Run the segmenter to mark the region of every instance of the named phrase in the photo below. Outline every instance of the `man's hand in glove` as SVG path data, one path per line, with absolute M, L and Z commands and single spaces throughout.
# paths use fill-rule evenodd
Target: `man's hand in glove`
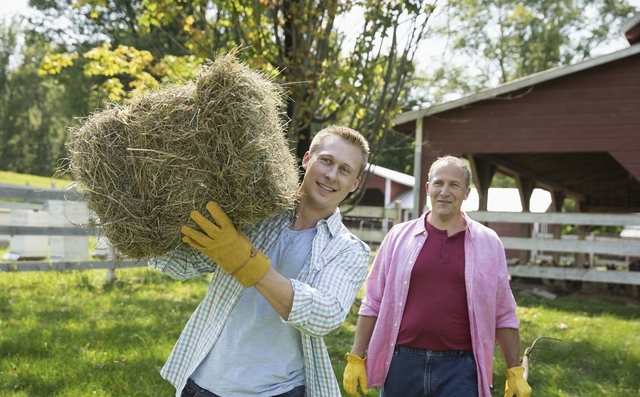
M 183 241 L 207 255 L 216 263 L 235 278 L 245 287 L 249 287 L 255 284 L 263 277 L 270 267 L 270 260 L 260 251 L 256 249 L 244 234 L 236 229 L 229 218 L 215 202 L 210 202 L 205 206 L 213 218 L 215 224 L 209 221 L 199 211 L 192 211 L 190 216 L 205 233 L 197 231 L 187 226 L 182 226 L 181 231 L 184 235 Z
M 367 375 L 366 373 L 365 360 L 357 355 L 348 353 L 345 356 L 348 365 L 345 368 L 343 378 L 343 386 L 346 392 L 352 397 L 360 397 L 360 395 L 357 391 L 358 384 L 365 395 L 368 394 Z
M 506 370 L 506 376 L 507 378 L 505 388 L 505 392 L 504 397 L 529 397 L 532 390 L 523 375 L 524 373 L 524 369 L 521 365 L 516 367 L 513 367 Z

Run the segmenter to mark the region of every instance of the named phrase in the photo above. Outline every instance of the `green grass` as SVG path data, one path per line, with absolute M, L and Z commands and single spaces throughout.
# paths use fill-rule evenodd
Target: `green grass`
M 175 281 L 153 270 L 140 268 L 118 270 L 116 284 L 105 284 L 106 271 L 0 273 L 0 396 L 172 396 L 173 388 L 157 374 L 187 320 L 205 293 L 210 277 L 204 277 L 184 282 Z M 530 380 L 535 396 L 574 396 L 578 397 L 637 396 L 640 392 L 640 312 L 637 306 L 625 306 L 600 302 L 585 302 L 569 298 L 562 298 L 552 301 L 534 297 L 518 297 L 522 331 L 523 349 L 540 335 L 558 338 L 563 341 L 543 341 L 538 344 L 552 350 L 535 350 L 532 356 Z M 325 338 L 340 382 L 344 366 L 343 355 L 351 346 L 357 313 L 357 303 L 346 322 Z M 502 357 L 496 353 L 493 396 L 502 396 L 504 382 Z M 368 396 L 378 396 L 377 390 L 372 390 Z
M 72 181 L 63 179 L 59 179 L 51 177 L 46 177 L 16 173 L 5 171 L 0 171 L 0 183 L 18 185 L 24 185 L 47 188 L 61 189 L 72 183 Z
M 205 277 L 185 282 L 177 282 L 155 271 L 142 268 L 116 271 L 120 281 L 112 285 L 104 284 L 106 271 L 11 273 L 0 274 L 0 396 L 172 396 L 173 388 L 159 376 L 158 372 L 185 323 L 203 295 L 209 280 Z

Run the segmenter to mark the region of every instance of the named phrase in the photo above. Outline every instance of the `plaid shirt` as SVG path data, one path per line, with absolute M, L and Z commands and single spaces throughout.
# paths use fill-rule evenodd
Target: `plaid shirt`
M 350 233 L 342 223 L 340 213 L 337 208 L 333 215 L 317 222 L 317 232 L 310 255 L 297 278 L 291 280 L 294 293 L 293 304 L 287 323 L 301 331 L 306 381 L 306 396 L 311 397 L 340 397 L 340 391 L 324 341 L 322 337 L 339 326 L 345 319 L 366 276 L 369 257 L 369 247 Z M 219 268 L 210 258 L 196 249 L 188 248 L 175 250 L 165 256 L 152 259 L 148 266 L 163 272 L 176 279 L 182 280 L 213 272 L 212 281 L 203 300 L 192 315 L 161 371 L 161 375 L 176 387 L 176 397 L 179 397 L 189 377 L 205 357 L 216 342 L 233 307 L 240 297 L 243 290 L 242 285 L 225 271 L 215 271 Z M 276 242 L 283 230 L 291 225 L 294 213 L 289 212 L 265 221 L 246 233 L 256 247 L 265 253 Z

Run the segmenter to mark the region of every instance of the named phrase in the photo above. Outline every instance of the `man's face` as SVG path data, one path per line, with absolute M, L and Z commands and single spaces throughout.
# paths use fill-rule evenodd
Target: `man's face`
M 462 203 L 469 196 L 470 188 L 466 187 L 466 178 L 464 170 L 459 165 L 443 163 L 434 168 L 431 179 L 426 185 L 427 193 L 431 200 L 432 214 L 444 221 L 460 214 Z
M 327 136 L 312 155 L 308 152 L 304 155 L 302 163 L 306 171 L 301 187 L 302 199 L 309 206 L 318 210 L 326 210 L 332 212 L 349 193 L 355 191 L 360 181 L 358 177 L 361 167 L 362 158 L 361 151 L 355 146 L 336 136 Z

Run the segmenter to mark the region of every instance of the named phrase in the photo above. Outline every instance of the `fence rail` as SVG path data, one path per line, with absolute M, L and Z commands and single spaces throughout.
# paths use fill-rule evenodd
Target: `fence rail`
M 592 258 L 596 255 L 611 255 L 623 257 L 640 257 L 640 239 L 606 238 L 587 236 L 582 241 L 575 236 L 562 236 L 556 239 L 548 235 L 532 233 L 532 237 L 500 237 L 505 249 L 528 251 L 568 253 L 583 253 Z M 525 213 L 473 211 L 466 213 L 470 218 L 483 223 L 498 223 L 543 224 L 597 226 L 623 226 L 640 225 L 640 214 L 636 213 L 625 214 L 581 213 Z M 587 269 L 572 267 L 550 267 L 530 265 L 509 266 L 509 272 L 512 276 L 534 278 L 622 284 L 640 285 L 640 272 L 618 271 L 606 271 L 593 268 Z M 375 245 L 380 244 L 387 231 L 351 228 L 352 232 L 365 242 Z M 392 217 L 393 212 L 382 212 L 376 207 L 360 207 L 354 214 L 366 218 Z
M 95 260 L 86 260 L 70 261 L 63 258 L 59 260 L 22 260 L 0 261 L 0 272 L 45 271 L 56 271 L 102 269 L 108 270 L 107 280 L 113 280 L 113 269 L 146 266 L 144 261 L 122 259 L 116 258 L 111 252 L 107 256 L 111 259 Z M 0 184 L 0 207 L 2 207 L 2 200 L 20 201 L 43 204 L 47 202 L 58 201 L 64 201 L 77 202 L 82 201 L 82 193 L 74 189 L 57 190 L 58 189 Z M 7 224 L 0 224 L 0 235 L 15 236 L 86 237 L 97 237 L 101 235 L 103 228 L 90 224 L 84 224 L 76 225 L 69 223 L 68 226 L 27 226 Z M 89 249 L 87 244 L 87 254 Z
M 603 240 L 590 236 L 583 240 L 576 239 L 575 236 L 563 236 L 555 239 L 533 233 L 531 238 L 519 237 L 501 237 L 504 247 L 510 249 L 547 252 L 582 253 L 592 256 L 597 254 L 640 257 L 640 239 L 613 239 Z M 531 224 L 557 224 L 607 226 L 619 226 L 640 225 L 640 214 L 529 213 L 472 211 L 467 215 L 476 221 L 489 222 Z M 640 272 L 616 271 L 618 272 L 566 267 L 552 267 L 519 265 L 509 267 L 511 276 L 626 284 L 640 285 Z M 22 261 L 0 262 L 0 271 L 29 271 L 91 269 L 112 269 L 117 266 L 124 267 L 145 266 L 144 261 L 119 260 L 85 261 L 48 261 Z M 43 203 L 50 200 L 64 200 L 75 201 L 82 200 L 82 193 L 72 189 L 62 190 L 21 187 L 0 184 L 0 199 L 5 198 Z M 0 235 L 71 236 L 100 236 L 101 228 L 94 225 L 70 225 L 68 227 L 0 225 Z M 346 216 L 350 218 L 373 219 L 398 223 L 401 219 L 401 211 L 398 205 L 394 208 L 360 206 L 352 208 L 341 208 Z M 378 245 L 386 235 L 387 231 L 368 228 L 350 227 L 351 231 L 364 241 L 372 245 Z
M 58 271 L 81 270 L 112 270 L 115 268 L 122 268 L 141 267 L 146 266 L 146 262 L 142 261 L 122 260 L 123 261 L 111 260 L 99 260 L 97 261 L 20 261 L 0 262 L 0 272 L 36 271 Z
M 38 236 L 98 236 L 102 229 L 102 228 L 89 225 L 74 226 L 74 225 L 67 227 L 58 227 L 28 226 L 0 225 L 0 235 L 6 235 L 13 236 L 17 235 Z

